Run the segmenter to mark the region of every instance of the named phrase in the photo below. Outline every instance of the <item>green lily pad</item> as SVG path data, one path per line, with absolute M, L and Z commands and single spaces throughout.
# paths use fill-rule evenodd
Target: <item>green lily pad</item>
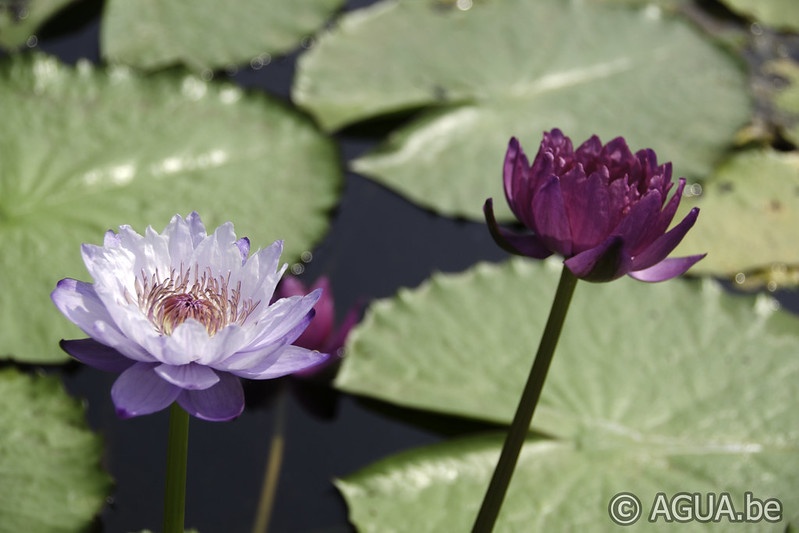
M 799 4 L 793 0 L 723 0 L 723 3 L 735 11 L 743 15 L 754 19 L 766 25 L 777 28 L 797 31 L 799 28 Z
M 611 529 L 606 507 L 613 493 L 630 490 L 649 502 L 656 492 L 730 490 L 739 499 L 747 489 L 760 498 L 781 498 L 788 514 L 799 510 L 799 432 L 799 413 L 794 408 L 795 384 L 799 376 L 799 319 L 778 309 L 773 299 L 729 295 L 711 280 L 677 280 L 651 285 L 625 278 L 605 285 L 579 282 L 533 423 L 534 429 L 553 438 L 528 447 L 506 515 L 507 530 L 581 531 L 589 521 L 601 529 Z M 557 261 L 535 262 L 518 258 L 501 265 L 482 264 L 461 275 L 437 275 L 416 290 L 401 290 L 396 297 L 376 302 L 350 336 L 345 361 L 335 384 L 341 389 L 409 407 L 497 422 L 510 422 L 553 298 L 560 268 Z M 477 459 L 468 444 L 456 441 L 436 449 L 414 452 L 356 475 L 342 484 L 357 525 L 367 531 L 411 531 L 424 519 L 435 525 L 448 516 L 459 524 L 448 529 L 463 530 L 458 512 L 474 516 L 502 439 L 480 443 Z M 418 488 L 414 512 L 411 507 L 404 485 Z M 392 521 L 404 512 L 409 522 Z
M 678 255 L 707 252 L 707 257 L 692 268 L 693 273 L 707 273 L 737 278 L 742 284 L 748 272 L 778 265 L 799 265 L 799 154 L 795 152 L 779 152 L 768 150 L 754 150 L 736 154 L 720 167 L 716 175 L 704 184 L 701 195 L 684 197 L 677 218 L 684 216 L 691 207 L 700 207 L 700 214 L 697 222 L 674 253 Z M 784 269 L 777 267 L 775 274 Z
M 181 62 L 197 70 L 212 69 L 256 61 L 262 64 L 273 55 L 285 53 L 298 46 L 303 38 L 308 38 L 343 4 L 343 0 L 305 0 L 301 2 L 286 2 L 282 0 L 243 0 L 228 5 L 212 0 L 172 0 L 168 2 L 157 0 L 109 0 L 106 4 L 101 35 L 101 48 L 103 56 L 110 61 L 123 63 L 146 69 L 153 69 Z
M 124 68 L 96 69 L 82 62 L 75 69 L 59 64 L 55 59 L 37 56 L 7 60 L 0 67 L 0 201 L 0 280 L 5 290 L 0 301 L 0 356 L 24 361 L 57 362 L 67 359 L 57 346 L 58 339 L 83 336 L 53 306 L 48 296 L 59 279 L 66 277 L 89 280 L 79 252 L 81 242 L 101 243 L 105 231 L 127 223 L 142 233 L 148 224 L 161 231 L 173 215 L 198 210 L 209 229 L 233 220 L 239 235 L 249 236 L 255 250 L 277 239 L 285 239 L 287 262 L 313 246 L 328 228 L 330 210 L 335 206 L 342 181 L 339 157 L 333 142 L 319 133 L 307 119 L 263 95 L 246 93 L 231 85 L 210 83 L 192 76 L 172 72 L 143 78 Z
M 703 503 L 698 512 L 708 514 L 707 493 L 728 492 L 737 512 L 745 512 L 744 494 L 749 491 L 758 500 L 780 499 L 783 518 L 776 523 L 732 524 L 723 518 L 719 523 L 680 522 L 679 531 L 749 531 L 782 533 L 788 520 L 797 516 L 796 510 L 799 503 L 797 464 L 791 457 L 797 450 L 796 446 L 768 450 L 720 449 L 711 446 L 688 449 L 664 443 L 643 446 L 630 439 L 608 446 L 599 446 L 587 439 L 581 442 L 531 439 L 525 444 L 496 527 L 497 531 L 620 531 L 609 515 L 609 504 L 616 494 L 626 492 L 636 494 L 641 504 L 642 514 L 630 531 L 662 531 L 677 525 L 666 523 L 666 517 L 677 517 L 659 503 L 681 492 L 701 493 Z M 374 464 L 335 483 L 347 501 L 351 521 L 363 532 L 468 531 L 472 525 L 502 446 L 502 434 L 455 440 L 397 455 Z M 750 515 L 760 511 L 754 506 Z
M 74 0 L 38 0 L 16 1 L 2 0 L 0 4 L 0 48 L 13 49 L 25 44 L 33 36 L 36 29 L 54 14 Z
M 111 478 L 100 466 L 102 451 L 101 439 L 87 429 L 84 417 L 84 409 L 79 402 L 67 395 L 56 377 L 29 376 L 9 368 L 0 370 L 0 395 L 3 399 L 3 408 L 0 413 L 0 531 L 6 533 L 27 531 L 68 533 L 87 530 L 94 516 L 100 511 L 111 488 Z
M 764 69 L 767 73 L 776 75 L 786 80 L 786 85 L 776 90 L 773 96 L 773 102 L 778 120 L 782 123 L 786 137 L 795 144 L 799 146 L 799 63 L 785 59 L 771 61 Z
M 736 130 L 747 121 L 750 108 L 745 77 L 739 65 L 686 22 L 667 16 L 656 6 L 639 9 L 555 0 L 530 1 L 520 0 L 475 2 L 471 10 L 442 9 L 425 0 L 384 3 L 345 15 L 334 30 L 320 37 L 316 47 L 300 57 L 293 99 L 313 113 L 324 128 L 335 129 L 362 120 L 423 107 L 432 109 L 394 133 L 381 148 L 354 161 L 353 168 L 402 193 L 414 202 L 444 214 L 481 219 L 485 197 L 502 198 L 501 169 L 508 138 L 518 136 L 532 158 L 544 131 L 558 126 L 578 144 L 596 132 L 606 141 L 622 134 L 634 149 L 652 147 L 663 160 L 673 160 L 676 174 L 699 178 L 706 176 L 733 139 Z M 510 219 L 510 212 L 503 202 L 496 202 L 502 219 Z

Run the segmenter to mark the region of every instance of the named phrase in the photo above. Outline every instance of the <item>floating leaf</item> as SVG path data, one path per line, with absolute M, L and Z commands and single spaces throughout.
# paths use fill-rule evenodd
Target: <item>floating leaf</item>
M 771 62 L 764 67 L 766 73 L 778 76 L 786 80 L 786 84 L 775 91 L 773 98 L 774 107 L 778 114 L 777 118 L 783 124 L 787 138 L 795 144 L 799 146 L 799 64 L 786 59 L 779 59 Z
M 737 499 L 748 489 L 761 498 L 781 498 L 787 514 L 795 514 L 799 500 L 799 414 L 794 408 L 795 384 L 799 376 L 799 319 L 778 310 L 772 299 L 729 295 L 711 280 L 690 281 L 678 280 L 651 285 L 624 278 L 609 284 L 579 283 L 533 424 L 536 429 L 555 438 L 528 446 L 501 530 L 585 530 L 588 523 L 611 530 L 606 508 L 613 493 L 629 491 L 650 502 L 656 491 L 732 491 Z M 437 275 L 419 288 L 373 304 L 363 322 L 352 332 L 337 386 L 346 391 L 420 409 L 501 422 L 510 421 L 532 360 L 557 282 L 558 263 L 514 259 L 502 265 L 480 265 L 460 275 Z M 447 529 L 464 530 L 459 514 L 474 516 L 502 440 L 497 438 L 473 448 L 459 441 L 397 458 L 354 476 L 342 484 L 358 526 L 367 531 L 415 531 L 423 519 L 437 525 L 448 516 L 458 523 Z M 407 491 L 417 488 L 413 513 Z M 404 512 L 408 521 L 393 521 Z
M 0 47 L 8 49 L 14 49 L 24 44 L 34 35 L 34 31 L 45 21 L 62 8 L 75 0 L 2 0 L 0 4 Z
M 301 40 L 310 36 L 343 4 L 343 0 L 304 0 L 300 2 L 286 2 L 282 0 L 244 0 L 222 4 L 213 0 L 172 0 L 168 2 L 157 0 L 109 0 L 106 4 L 101 35 L 101 49 L 106 59 L 148 69 L 183 63 L 197 70 L 212 69 L 267 59 L 273 54 L 282 54 L 299 45 Z
M 26 361 L 55 362 L 67 358 L 57 347 L 57 340 L 82 335 L 53 307 L 48 295 L 61 277 L 89 279 L 79 253 L 81 242 L 101 243 L 104 231 L 128 223 L 141 232 L 150 224 L 160 231 L 174 214 L 198 210 L 211 228 L 231 219 L 240 235 L 249 236 L 255 250 L 281 238 L 286 240 L 286 261 L 311 247 L 324 233 L 342 181 L 337 151 L 332 142 L 319 134 L 308 120 L 262 95 L 245 93 L 232 85 L 208 83 L 196 77 L 173 73 L 142 78 L 123 68 L 96 69 L 83 62 L 73 70 L 50 58 L 36 56 L 9 60 L 0 67 L 0 133 L 0 282 L 4 286 L 0 307 L 0 355 Z
M 385 2 L 343 16 L 337 28 L 320 38 L 316 46 L 300 58 L 293 94 L 295 101 L 309 109 L 326 129 L 334 129 L 361 120 L 427 106 L 434 108 L 398 131 L 380 149 L 353 162 L 353 168 L 404 194 L 417 203 L 445 214 L 483 219 L 481 208 L 486 197 L 502 198 L 501 165 L 509 137 L 515 134 L 534 156 L 544 130 L 560 127 L 579 144 L 595 132 L 605 141 L 622 134 L 634 148 L 653 147 L 662 160 L 673 160 L 676 174 L 703 178 L 731 142 L 737 128 L 747 121 L 750 106 L 745 77 L 737 64 L 684 21 L 662 15 L 658 8 L 635 9 L 558 0 L 520 0 L 475 2 L 471 10 L 443 9 L 426 0 L 404 2 Z M 505 220 L 511 215 L 503 201 L 495 203 Z
M 799 153 L 765 150 L 738 153 L 721 167 L 713 178 L 704 184 L 702 195 L 683 198 L 677 218 L 684 216 L 691 207 L 701 208 L 699 220 L 674 253 L 684 255 L 690 253 L 707 252 L 708 256 L 692 268 L 693 273 L 709 273 L 730 277 L 772 265 L 799 264 Z
M 755 19 L 763 24 L 777 28 L 793 30 L 799 30 L 799 4 L 794 0 L 723 0 L 723 3 L 743 15 Z
M 34 532 L 71 532 L 87 530 L 94 516 L 100 511 L 111 488 L 111 478 L 100 467 L 102 444 L 100 438 L 89 431 L 84 420 L 84 410 L 80 403 L 67 395 L 56 377 L 30 377 L 11 368 L 0 370 L 0 396 L 4 399 L 0 413 L 0 533 Z
M 749 526 L 729 523 L 723 516 L 718 524 L 700 523 L 694 520 L 679 524 L 680 531 L 750 531 L 782 533 L 789 518 L 794 517 L 799 503 L 797 461 L 791 458 L 797 447 L 759 452 L 743 449 L 683 448 L 665 443 L 642 445 L 630 439 L 599 447 L 588 436 L 570 441 L 528 440 L 523 450 L 495 531 L 620 531 L 609 515 L 609 503 L 618 492 L 633 492 L 641 502 L 642 512 L 632 531 L 662 531 L 669 526 L 661 507 L 655 506 L 657 492 L 669 497 L 681 492 L 700 493 L 703 499 L 698 511 L 706 517 L 709 511 L 706 494 L 728 492 L 737 512 L 744 512 L 744 493 L 749 492 L 761 501 L 775 498 L 780 499 L 783 519 L 776 523 L 768 523 L 762 519 Z M 351 520 L 362 533 L 391 533 L 429 531 L 468 531 L 472 525 L 502 446 L 503 435 L 459 439 L 401 454 L 379 462 L 336 483 L 347 501 Z M 654 524 L 647 520 L 655 508 Z M 751 509 L 752 516 L 759 511 L 756 506 Z

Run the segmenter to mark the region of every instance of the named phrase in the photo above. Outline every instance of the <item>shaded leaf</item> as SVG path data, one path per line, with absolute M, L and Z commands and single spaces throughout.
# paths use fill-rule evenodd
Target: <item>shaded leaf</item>
M 54 14 L 74 0 L 2 0 L 0 4 L 0 47 L 8 49 L 14 49 L 23 45 L 33 36 L 37 28 Z
M 25 531 L 48 533 L 61 532 L 66 533 L 87 530 L 94 516 L 100 511 L 111 488 L 111 478 L 100 467 L 102 444 L 100 438 L 88 431 L 84 418 L 84 410 L 80 403 L 67 395 L 56 377 L 30 377 L 11 368 L 0 370 L 0 395 L 3 399 L 3 407 L 0 411 L 0 521 L 0 533 L 17 533 Z
M 777 28 L 797 31 L 799 28 L 799 4 L 793 0 L 723 0 L 723 3 L 740 14 L 754 19 L 766 25 Z

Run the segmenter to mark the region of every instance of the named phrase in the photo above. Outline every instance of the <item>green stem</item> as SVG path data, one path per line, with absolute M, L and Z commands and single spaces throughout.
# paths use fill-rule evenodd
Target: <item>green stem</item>
M 170 409 L 170 417 L 168 437 L 167 464 L 165 487 L 163 528 L 164 533 L 184 533 L 185 502 L 188 442 L 189 414 L 185 411 L 175 402 Z
M 505 440 L 500 457 L 472 530 L 473 533 L 487 533 L 492 531 L 504 499 L 523 444 L 528 434 L 529 429 L 562 328 L 577 281 L 576 277 L 564 266 L 550 312 L 529 377 L 524 389 L 513 420 Z
M 264 474 L 264 479 L 252 533 L 267 533 L 274 504 L 281 467 L 285 442 L 284 434 L 286 403 L 285 397 L 287 393 L 286 388 L 281 385 L 278 395 L 274 425 L 269 453 Z

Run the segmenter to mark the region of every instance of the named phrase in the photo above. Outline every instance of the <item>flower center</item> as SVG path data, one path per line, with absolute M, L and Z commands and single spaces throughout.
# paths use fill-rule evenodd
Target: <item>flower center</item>
M 241 281 L 234 288 L 229 286 L 230 275 L 213 277 L 210 267 L 200 274 L 199 266 L 195 265 L 193 273 L 188 269 L 178 271 L 172 269 L 168 277 L 161 279 L 158 271 L 148 277 L 143 270 L 135 282 L 136 294 L 135 300 L 141 310 L 161 335 L 169 335 L 181 324 L 188 319 L 193 319 L 204 325 L 210 337 L 230 324 L 242 324 L 260 302 L 254 302 L 250 299 L 241 300 Z

